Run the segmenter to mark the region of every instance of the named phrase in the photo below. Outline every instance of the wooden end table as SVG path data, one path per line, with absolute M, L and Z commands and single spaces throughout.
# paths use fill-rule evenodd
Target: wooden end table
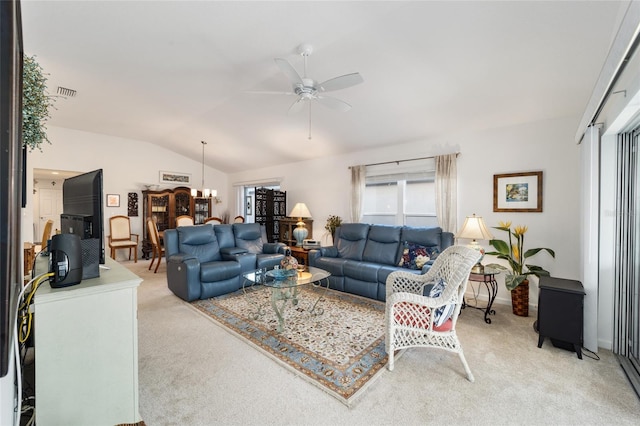
M 309 266 L 308 257 L 309 250 L 299 246 L 290 246 L 292 256 L 297 259 L 300 264 L 304 264 L 305 266 Z

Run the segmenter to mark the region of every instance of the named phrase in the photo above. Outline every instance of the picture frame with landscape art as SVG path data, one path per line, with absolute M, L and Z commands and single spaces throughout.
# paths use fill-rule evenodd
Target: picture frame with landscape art
M 542 212 L 542 183 L 543 171 L 535 171 L 529 172 L 505 174 L 498 174 L 494 175 L 493 212 Z
M 166 171 L 159 171 L 159 179 L 160 183 L 170 184 L 189 185 L 191 182 L 191 174 L 185 173 Z

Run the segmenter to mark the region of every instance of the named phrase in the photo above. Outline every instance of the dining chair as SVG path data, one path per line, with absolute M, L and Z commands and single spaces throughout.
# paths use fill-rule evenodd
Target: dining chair
M 54 222 L 52 221 L 54 220 L 49 219 L 45 224 L 43 231 L 43 234 L 41 239 L 39 249 L 37 246 L 35 251 L 38 253 L 41 251 L 45 250 L 44 254 L 45 252 L 46 254 L 47 244 L 48 241 L 51 237 L 52 227 Z
M 243 216 L 239 215 L 234 218 L 234 223 L 243 223 L 245 222 L 245 218 Z
M 212 225 L 219 224 L 223 224 L 223 220 L 221 218 L 215 217 L 209 217 L 204 220 L 205 225 L 207 223 L 211 223 Z
M 176 218 L 176 227 L 183 226 L 193 226 L 194 224 L 194 218 L 188 215 L 181 215 Z
M 155 222 L 151 218 L 147 218 L 147 224 L 148 232 L 152 247 L 152 259 L 148 269 L 151 270 L 152 267 L 157 257 L 157 263 L 153 273 L 157 273 L 157 271 L 165 252 L 164 247 L 160 239 L 159 233 L 156 226 Z
M 137 264 L 139 238 L 138 234 L 131 233 L 130 222 L 129 217 L 121 215 L 114 216 L 109 219 L 110 233 L 108 237 L 108 244 L 110 248 L 111 258 L 116 259 L 116 250 L 128 248 L 129 250 L 129 261 L 133 250 L 134 254 L 134 260 Z

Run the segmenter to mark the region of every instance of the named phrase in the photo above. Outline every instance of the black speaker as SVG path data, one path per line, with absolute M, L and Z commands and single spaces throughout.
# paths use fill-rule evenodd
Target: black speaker
M 53 272 L 53 276 L 48 279 L 52 288 L 57 288 L 70 286 L 78 284 L 82 281 L 83 270 L 82 261 L 82 252 L 81 239 L 77 235 L 71 234 L 57 234 L 52 237 L 50 246 L 49 267 L 49 272 Z
M 83 270 L 82 277 L 83 280 L 100 277 L 99 267 L 100 253 L 99 239 L 81 239 L 82 261 Z

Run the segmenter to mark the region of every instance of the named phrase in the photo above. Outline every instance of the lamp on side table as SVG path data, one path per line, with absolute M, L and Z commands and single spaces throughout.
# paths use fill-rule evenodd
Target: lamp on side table
M 478 244 L 477 240 L 488 240 L 493 238 L 482 218 L 474 215 L 466 217 L 466 219 L 462 227 L 454 237 L 457 238 L 471 239 L 472 240 L 468 245 L 468 247 L 480 252 L 482 256 L 476 265 L 472 268 L 471 272 L 480 274 L 484 273 L 484 267 L 481 262 L 485 252 L 484 248 Z
M 296 245 L 302 248 L 303 241 L 308 235 L 308 231 L 305 226 L 303 218 L 310 218 L 311 214 L 305 203 L 296 203 L 289 216 L 298 218 L 297 227 L 292 231 L 293 235 L 296 240 Z

